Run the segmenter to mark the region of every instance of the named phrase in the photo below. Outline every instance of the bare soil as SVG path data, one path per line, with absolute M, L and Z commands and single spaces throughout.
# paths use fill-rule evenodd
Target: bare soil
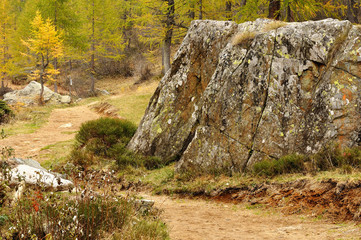
M 73 139 L 76 133 L 79 129 L 82 123 L 91 120 L 97 119 L 100 115 L 96 113 L 87 106 L 76 106 L 76 107 L 61 109 L 56 109 L 52 111 L 48 121 L 43 127 L 30 134 L 20 134 L 11 136 L 0 140 L 0 146 L 11 146 L 15 151 L 15 156 L 21 158 L 31 158 L 36 160 L 41 149 L 49 145 L 59 142 Z
M 245 208 L 245 204 L 237 204 L 203 200 L 199 199 L 195 200 L 185 199 L 173 199 L 163 196 L 146 196 L 156 201 L 156 206 L 164 210 L 162 214 L 162 218 L 168 225 L 170 232 L 171 240 L 233 240 L 240 239 L 244 240 L 253 239 L 313 239 L 360 239 L 361 235 L 360 227 L 358 227 L 353 224 L 334 224 L 321 220 L 314 219 L 297 215 L 284 215 L 276 211 L 271 212 L 263 208 L 250 210 Z
M 259 186 L 258 188 L 250 189 L 225 190 L 217 193 L 213 200 L 204 200 L 174 199 L 164 196 L 145 196 L 156 201 L 156 206 L 164 210 L 162 214 L 163 219 L 169 225 L 171 240 L 225 239 L 229 240 L 234 239 L 361 239 L 361 229 L 353 222 L 346 224 L 335 224 L 314 218 L 302 217 L 298 215 L 289 215 L 290 211 L 286 211 L 277 204 L 272 203 L 280 202 L 294 210 L 311 206 L 306 204 L 313 199 L 317 204 L 318 198 L 310 198 L 323 194 L 315 188 L 310 188 L 310 197 L 304 198 L 296 191 L 290 191 L 290 188 L 279 188 L 279 192 L 268 190 L 275 188 L 271 185 L 266 188 Z M 79 106 L 71 108 L 52 110 L 48 123 L 32 134 L 21 134 L 9 137 L 0 141 L 0 145 L 15 147 L 16 156 L 24 158 L 29 157 L 36 159 L 41 149 L 47 145 L 72 139 L 82 123 L 97 118 L 101 116 L 86 106 Z M 323 211 L 333 203 L 337 207 L 335 199 L 329 198 L 329 205 L 325 199 L 321 210 Z M 341 192 L 347 190 L 347 187 L 338 187 L 330 182 L 327 186 Z M 264 203 L 276 207 L 273 211 L 257 206 Z M 351 188 L 354 194 L 357 194 L 357 188 Z M 357 211 L 356 206 L 352 205 L 352 210 Z M 246 209 L 247 204 L 253 210 Z M 284 200 L 285 195 L 290 204 Z M 295 194 L 286 195 L 291 192 Z M 306 199 L 301 201 L 296 199 Z M 296 186 L 288 186 L 293 188 Z

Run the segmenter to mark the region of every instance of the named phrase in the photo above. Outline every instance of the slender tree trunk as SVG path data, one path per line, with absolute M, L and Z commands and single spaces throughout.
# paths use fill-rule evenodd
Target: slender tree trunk
M 292 11 L 290 7 L 290 5 L 288 5 L 287 8 L 287 21 L 289 22 L 293 22 L 294 20 Z
M 6 52 L 6 24 L 4 21 L 3 26 L 3 67 L 5 67 L 7 55 Z M 2 73 L 1 86 L 2 91 L 4 88 L 4 81 L 6 74 L 6 73 L 4 70 Z
M 171 65 L 170 59 L 171 57 L 171 45 L 173 34 L 173 27 L 175 23 L 174 15 L 175 11 L 174 0 L 167 0 L 168 6 L 167 16 L 166 25 L 166 35 L 164 39 L 163 45 L 162 56 L 163 54 L 164 73 L 165 73 L 170 69 Z
M 164 42 L 161 46 L 161 50 L 162 60 L 162 70 L 161 70 L 163 75 L 166 73 L 165 68 L 165 61 L 164 46 Z
M 199 0 L 199 19 L 202 20 L 203 18 L 203 1 L 201 0 Z
M 355 4 L 356 4 L 356 1 L 354 0 L 347 0 L 347 20 L 351 21 L 353 23 L 359 23 L 358 19 L 359 9 Z
M 170 36 L 168 36 L 172 34 L 173 33 L 169 33 L 172 31 L 167 31 L 167 35 L 168 35 L 165 40 L 163 46 L 164 69 L 164 73 L 165 73 L 170 69 L 171 65 L 170 59 L 171 57 L 171 41 L 172 37 Z
M 44 105 L 44 97 L 43 99 L 44 88 L 43 73 L 41 73 L 40 76 L 40 81 L 41 87 L 39 99 L 39 103 L 40 105 Z
M 232 21 L 232 2 L 230 1 L 226 1 L 226 7 L 225 5 L 226 14 L 226 18 L 230 21 Z
M 95 93 L 95 76 L 94 78 L 95 70 L 95 5 L 94 0 L 92 2 L 92 34 L 91 51 L 91 67 L 90 65 L 91 71 L 91 82 L 90 91 L 93 93 Z
M 57 26 L 57 1 L 55 0 L 54 11 L 54 22 L 55 30 L 58 31 Z M 54 88 L 54 92 L 56 93 L 58 92 L 57 89 L 57 76 L 55 76 Z M 57 70 L 58 66 L 58 59 L 56 58 L 54 58 L 54 69 Z
M 41 87 L 39 99 L 39 103 L 40 105 L 44 105 L 44 100 L 43 96 L 44 90 L 44 79 L 43 79 L 45 72 L 45 68 L 46 68 L 44 56 L 42 54 L 42 67 L 40 75 L 40 81 Z
M 131 39 L 130 35 L 128 38 L 128 30 L 124 24 L 122 28 L 122 33 L 123 33 L 126 46 L 126 49 L 129 50 L 130 48 L 131 43 Z M 128 13 L 130 16 L 130 12 L 129 14 L 128 9 L 125 9 L 122 17 L 121 17 L 124 22 L 126 22 L 128 18 Z M 126 2 L 128 2 L 128 0 L 123 0 Z
M 279 0 L 270 0 L 269 7 L 269 13 L 268 18 L 275 19 L 275 20 L 279 20 L 280 18 L 280 13 L 281 1 Z
M 190 5 L 189 18 L 193 20 L 194 18 L 195 20 L 195 3 L 193 2 L 191 2 Z

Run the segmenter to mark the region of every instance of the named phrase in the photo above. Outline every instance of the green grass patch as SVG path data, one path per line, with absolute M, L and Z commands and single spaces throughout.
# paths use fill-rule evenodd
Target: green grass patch
M 64 166 L 67 162 L 69 153 L 73 147 L 75 140 L 71 139 L 73 140 L 64 141 L 49 145 L 42 148 L 39 153 L 38 160 L 44 168 L 49 169 L 51 169 L 57 171 L 61 171 L 62 166 Z
M 51 113 L 54 109 L 61 108 L 66 108 L 74 106 L 72 105 L 49 105 L 49 106 L 23 107 L 16 106 L 12 108 L 15 116 L 8 123 L 3 125 L 2 128 L 6 136 L 16 135 L 21 134 L 28 134 L 33 133 L 47 123 Z
M 148 105 L 150 99 L 153 94 L 154 93 L 143 93 L 133 92 L 129 95 L 122 95 L 120 96 L 116 99 L 109 99 L 108 102 L 120 110 L 119 111 L 118 113 L 120 116 L 129 120 L 137 125 L 139 124 L 141 119 L 143 116 Z

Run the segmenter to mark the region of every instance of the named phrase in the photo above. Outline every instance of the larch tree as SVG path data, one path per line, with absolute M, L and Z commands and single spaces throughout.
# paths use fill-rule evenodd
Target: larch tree
M 89 65 L 89 72 L 92 80 L 90 86 L 90 92 L 95 93 L 95 77 L 98 71 L 106 75 L 108 73 L 103 68 L 118 64 L 120 60 L 124 58 L 124 49 L 126 45 L 126 41 L 124 37 L 124 32 L 129 22 L 127 17 L 123 17 L 125 13 L 123 7 L 128 6 L 129 8 L 129 2 L 125 0 L 81 0 L 79 6 L 83 21 L 83 27 L 82 31 L 83 35 L 87 36 L 86 47 L 86 54 L 84 54 L 89 59 L 86 61 Z
M 61 32 L 63 36 L 66 50 L 68 46 L 73 49 L 74 45 L 73 40 L 79 36 L 75 31 L 72 31 L 75 25 L 74 22 L 76 22 L 77 16 L 74 16 L 73 11 L 74 10 L 71 6 L 71 0 L 38 0 L 36 5 L 39 10 L 44 18 L 47 18 L 51 20 L 57 32 Z M 54 69 L 57 70 L 58 68 L 58 59 L 54 57 L 53 62 Z M 57 92 L 57 81 L 54 81 L 54 91 Z
M 35 60 L 39 68 L 33 73 L 32 78 L 35 79 L 39 79 L 41 85 L 41 89 L 39 99 L 40 104 L 44 103 L 43 95 L 44 91 L 44 83 L 49 80 L 54 82 L 54 77 L 59 74 L 59 71 L 53 67 L 52 62 L 53 60 L 62 56 L 63 54 L 63 48 L 62 41 L 58 33 L 55 28 L 50 19 L 44 20 L 43 19 L 39 11 L 38 11 L 34 19 L 31 23 L 32 29 L 32 37 L 25 41 L 22 41 L 24 45 L 28 48 L 33 56 L 35 56 Z
M 11 18 L 11 13 L 9 12 L 10 6 L 9 0 L 2 0 L 0 3 L 0 68 L 1 88 L 5 87 L 4 86 L 4 82 L 5 78 L 9 71 L 9 60 L 10 56 L 9 54 L 10 40 L 9 42 L 11 27 L 11 21 L 10 16 Z

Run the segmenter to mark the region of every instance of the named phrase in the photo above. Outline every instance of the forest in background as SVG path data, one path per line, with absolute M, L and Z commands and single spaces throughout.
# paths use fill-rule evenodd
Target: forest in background
M 55 82 L 54 88 L 61 83 L 68 84 L 76 79 L 91 79 L 86 85 L 90 92 L 94 92 L 95 79 L 100 77 L 121 75 L 126 77 L 138 74 L 144 79 L 151 74 L 151 65 L 157 61 L 158 56 L 162 56 L 162 73 L 166 72 L 170 67 L 172 46 L 179 44 L 184 36 L 191 21 L 197 19 L 230 20 L 239 23 L 266 17 L 284 21 L 294 21 L 317 20 L 329 17 L 349 20 L 354 23 L 359 23 L 360 0 L 199 0 L 1 0 L 0 7 L 0 74 L 4 88 L 4 80 L 12 80 L 15 84 L 30 78 L 42 82 Z

